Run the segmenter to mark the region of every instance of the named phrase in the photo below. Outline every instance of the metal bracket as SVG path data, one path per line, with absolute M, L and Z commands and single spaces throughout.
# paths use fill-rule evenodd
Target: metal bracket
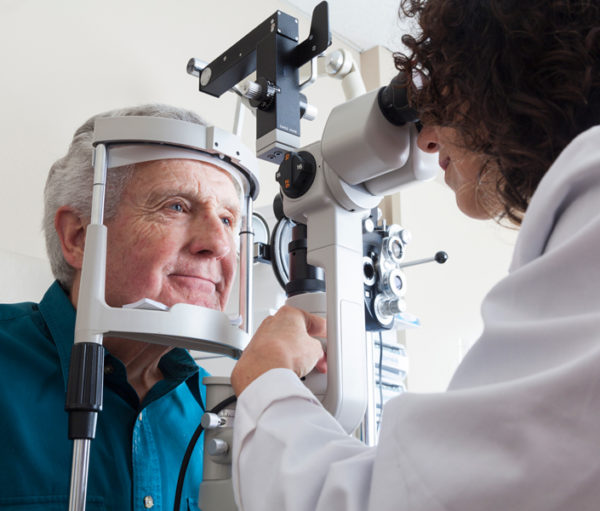
M 199 77 L 199 90 L 216 97 L 231 89 L 256 70 L 256 83 L 272 84 L 274 93 L 267 101 L 261 101 L 256 112 L 257 126 L 257 156 L 275 163 L 280 163 L 284 153 L 300 146 L 300 120 L 306 109 L 306 101 L 299 92 L 316 79 L 316 65 L 308 82 L 299 83 L 299 68 L 325 51 L 331 42 L 327 1 L 323 1 L 314 8 L 310 33 L 306 40 L 298 45 L 298 20 L 282 11 L 277 11 L 209 64 L 203 67 L 201 62 L 192 59 L 188 65 L 188 72 Z

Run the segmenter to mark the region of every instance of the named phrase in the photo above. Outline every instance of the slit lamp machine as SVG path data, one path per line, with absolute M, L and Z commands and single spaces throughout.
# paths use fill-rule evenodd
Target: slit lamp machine
M 398 226 L 380 222 L 375 212 L 382 198 L 410 183 L 433 178 L 437 170 L 436 159 L 417 148 L 418 116 L 408 105 L 401 75 L 387 86 L 368 93 L 353 94 L 361 79 L 338 51 L 327 62 L 330 72 L 346 71 L 343 86 L 352 99 L 332 109 L 320 141 L 300 148 L 300 120 L 314 118 L 315 112 L 302 91 L 317 78 L 318 59 L 331 45 L 327 2 L 321 2 L 313 12 L 309 37 L 299 43 L 298 20 L 279 10 L 208 64 L 191 58 L 187 71 L 198 78 L 199 91 L 218 97 L 231 90 L 256 113 L 256 154 L 243 146 L 237 136 L 219 129 L 172 119 L 133 117 L 97 119 L 94 134 L 94 173 L 91 221 L 87 233 L 66 405 L 69 416 L 69 437 L 74 440 L 69 510 L 84 511 L 91 441 L 102 406 L 103 370 L 103 336 L 113 336 L 186 348 L 238 358 L 253 333 L 251 293 L 253 260 L 269 261 L 286 292 L 287 303 L 327 318 L 327 339 L 323 341 L 328 359 L 328 374 L 311 373 L 304 381 L 349 434 L 363 422 L 373 380 L 372 357 L 365 333 L 399 328 L 405 319 L 403 265 L 408 232 Z M 148 300 L 120 308 L 109 307 L 104 299 L 107 229 L 103 223 L 104 193 L 108 169 L 158 159 L 183 157 L 210 162 L 230 173 L 243 191 L 243 216 L 240 235 L 239 302 L 240 325 L 221 312 L 185 303 L 167 308 Z M 204 479 L 201 486 L 199 506 L 204 511 L 236 509 L 232 493 L 229 449 L 234 412 L 233 399 L 220 406 L 232 393 L 226 378 L 206 378 L 208 409 L 200 427 L 205 431 Z M 257 157 L 274 164 L 280 191 L 274 202 L 278 223 L 269 244 L 254 245 L 252 228 L 253 202 L 258 194 Z M 310 63 L 312 76 L 301 84 L 299 68 Z M 445 253 L 437 253 L 435 260 L 445 262 Z M 246 80 L 254 72 L 256 79 Z

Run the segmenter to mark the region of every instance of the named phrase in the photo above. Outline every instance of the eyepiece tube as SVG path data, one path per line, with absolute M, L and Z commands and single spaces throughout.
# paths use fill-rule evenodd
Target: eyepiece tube
M 408 103 L 405 74 L 401 72 L 393 78 L 389 85 L 380 89 L 378 96 L 378 103 L 382 113 L 387 120 L 392 124 L 396 126 L 401 126 L 407 123 L 413 123 L 418 121 L 419 117 L 417 111 L 409 106 Z

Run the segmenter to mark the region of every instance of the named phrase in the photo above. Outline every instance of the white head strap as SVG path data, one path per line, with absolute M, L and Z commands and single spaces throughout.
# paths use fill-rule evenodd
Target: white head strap
M 160 160 L 175 159 L 188 159 L 207 163 L 225 171 L 235 181 L 237 193 L 243 197 L 249 195 L 248 190 L 249 186 L 247 180 L 242 178 L 239 170 L 231 164 L 215 155 L 213 155 L 199 151 L 164 145 L 152 144 L 145 144 L 121 145 L 112 145 L 108 157 L 108 161 L 107 168 L 111 168 L 129 165 Z
M 259 189 L 257 174 L 257 160 L 253 153 L 241 143 L 237 137 L 214 126 L 209 127 L 176 119 L 142 116 L 113 117 L 98 118 L 95 122 L 93 145 L 104 144 L 110 146 L 108 168 L 156 160 L 180 158 L 197 160 L 212 164 L 228 172 L 240 186 L 244 196 L 256 199 Z

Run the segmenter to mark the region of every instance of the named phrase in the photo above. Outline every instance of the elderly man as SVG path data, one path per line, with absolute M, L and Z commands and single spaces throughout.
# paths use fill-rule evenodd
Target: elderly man
M 0 507 L 14 509 L 67 509 L 72 446 L 67 437 L 67 415 L 63 410 L 83 259 L 86 227 L 89 222 L 92 184 L 92 136 L 95 118 L 109 116 L 150 116 L 171 118 L 204 124 L 195 114 L 169 107 L 152 105 L 113 111 L 92 118 L 77 130 L 67 154 L 52 166 L 46 185 L 44 227 L 49 257 L 56 280 L 40 302 L 0 306 L 0 401 L 2 408 L 0 455 Z M 230 175 L 213 164 L 189 159 L 166 159 L 108 170 L 105 218 L 108 229 L 106 304 L 117 307 L 148 297 L 170 306 L 182 302 L 223 310 L 230 292 L 236 264 L 236 230 L 240 214 L 240 195 Z M 187 444 L 203 413 L 201 402 L 193 396 L 205 395 L 201 379 L 206 374 L 185 350 L 117 338 L 106 338 L 104 405 L 98 420 L 97 434 L 91 448 L 87 509 L 172 509 L 179 467 Z M 189 468 L 182 496 L 186 509 L 195 509 L 202 473 L 202 445 L 197 446 Z

